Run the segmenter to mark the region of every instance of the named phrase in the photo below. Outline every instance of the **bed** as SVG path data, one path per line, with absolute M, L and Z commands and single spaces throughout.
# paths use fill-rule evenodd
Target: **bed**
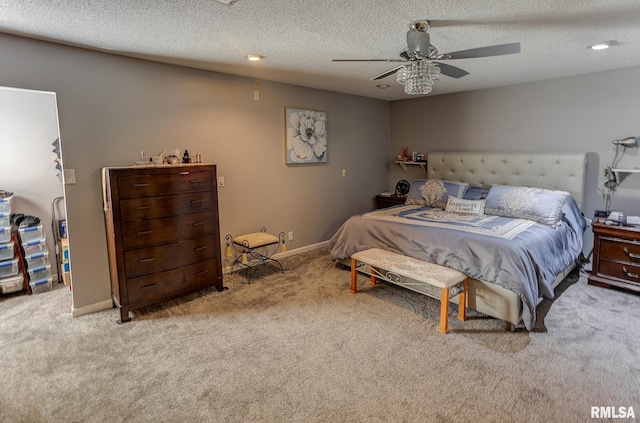
M 349 218 L 330 240 L 331 259 L 345 263 L 353 253 L 371 248 L 379 248 L 461 271 L 469 277 L 468 307 L 503 321 L 507 330 L 513 330 L 520 321 L 530 331 L 536 320 L 536 307 L 543 298 L 553 298 L 555 288 L 575 267 L 582 253 L 582 236 L 587 224 L 581 212 L 585 185 L 586 153 L 497 153 L 437 152 L 428 154 L 426 178 L 413 184 L 408 199 L 422 197 L 423 201 L 409 201 L 404 205 L 357 214 Z M 487 208 L 477 213 L 479 206 Z M 466 213 L 470 207 L 474 213 Z

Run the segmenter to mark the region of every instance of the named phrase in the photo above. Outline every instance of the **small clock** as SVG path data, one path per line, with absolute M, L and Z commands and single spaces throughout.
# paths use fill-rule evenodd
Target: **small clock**
M 399 180 L 401 181 L 398 181 L 395 188 L 395 192 L 396 196 L 406 196 L 408 193 L 410 189 L 410 185 L 408 181 L 404 180 Z

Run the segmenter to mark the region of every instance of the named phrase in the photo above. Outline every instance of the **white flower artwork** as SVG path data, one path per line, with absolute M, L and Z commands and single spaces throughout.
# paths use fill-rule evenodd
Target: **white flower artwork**
M 316 111 L 286 108 L 286 164 L 323 163 L 327 161 L 326 113 Z

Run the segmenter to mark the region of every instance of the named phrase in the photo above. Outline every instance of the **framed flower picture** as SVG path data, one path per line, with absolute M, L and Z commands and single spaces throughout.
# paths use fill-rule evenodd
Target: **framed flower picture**
M 294 164 L 326 163 L 327 159 L 326 113 L 317 111 L 288 108 L 285 109 L 286 149 L 286 161 L 287 165 Z

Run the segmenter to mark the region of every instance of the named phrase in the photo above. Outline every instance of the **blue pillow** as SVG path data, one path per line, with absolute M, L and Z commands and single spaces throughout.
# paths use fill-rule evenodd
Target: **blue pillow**
M 444 209 L 446 205 L 449 196 L 462 198 L 469 185 L 468 183 L 447 181 L 435 179 L 418 179 L 412 181 L 411 187 L 406 200 L 405 204 L 410 205 L 419 205 L 439 208 Z
M 488 192 L 486 200 L 485 214 L 516 218 L 526 219 L 552 226 L 554 226 L 562 219 L 562 209 L 565 202 L 570 194 L 565 191 L 560 191 L 537 188 L 520 187 L 500 185 L 493 185 Z
M 469 186 L 465 193 L 463 198 L 469 200 L 479 200 L 486 199 L 489 189 L 487 188 L 473 186 Z

